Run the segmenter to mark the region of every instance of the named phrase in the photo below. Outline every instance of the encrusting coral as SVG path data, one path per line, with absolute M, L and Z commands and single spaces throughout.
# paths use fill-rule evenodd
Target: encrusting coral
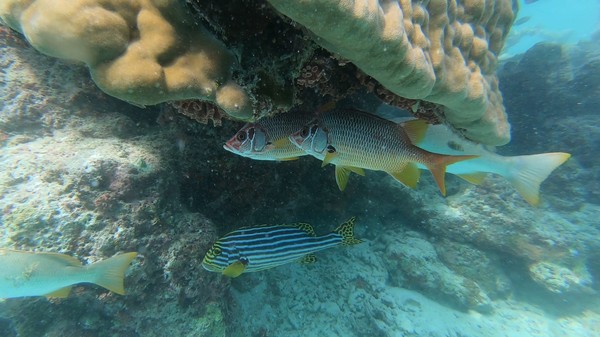
M 245 91 L 230 78 L 234 58 L 227 48 L 200 25 L 195 22 L 179 0 L 134 0 L 130 1 L 108 0 L 8 0 L 0 3 L 0 18 L 12 28 L 24 34 L 29 42 L 38 50 L 51 56 L 84 62 L 89 68 L 94 81 L 105 92 L 120 99 L 139 105 L 150 105 L 172 100 L 200 99 L 216 103 L 233 118 L 250 119 L 253 115 L 252 105 Z
M 305 27 L 317 36 L 317 43 L 351 61 L 366 73 L 376 79 L 385 87 L 399 96 L 433 102 L 444 106 L 444 119 L 456 129 L 462 131 L 467 138 L 490 145 L 501 145 L 510 141 L 510 128 L 507 121 L 495 72 L 497 57 L 514 19 L 517 8 L 517 0 L 482 0 L 382 1 L 312 0 L 300 1 L 268 0 L 277 10 Z

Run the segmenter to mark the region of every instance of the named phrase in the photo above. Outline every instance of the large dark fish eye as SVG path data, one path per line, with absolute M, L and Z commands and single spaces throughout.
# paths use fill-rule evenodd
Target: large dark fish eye
M 306 126 L 305 125 L 302 129 L 300 134 L 302 138 L 306 138 L 308 136 L 309 132 L 309 128 Z
M 238 141 L 243 142 L 245 139 L 246 141 L 246 133 L 245 131 L 241 131 L 237 133 L 236 138 Z

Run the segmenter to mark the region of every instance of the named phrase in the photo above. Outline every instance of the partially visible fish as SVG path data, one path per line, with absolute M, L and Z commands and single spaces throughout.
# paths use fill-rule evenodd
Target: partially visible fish
M 510 182 L 525 200 L 532 205 L 538 205 L 540 185 L 555 169 L 569 159 L 571 155 L 567 153 L 559 152 L 517 156 L 502 156 L 490 151 L 484 146 L 467 140 L 455 134 L 446 125 L 429 125 L 423 138 L 414 144 L 428 151 L 450 155 L 475 155 L 479 157 L 466 161 L 458 162 L 447 167 L 447 172 L 457 175 L 474 184 L 480 184 L 487 172 L 500 175 Z M 422 164 L 419 168 L 425 168 Z
M 276 225 L 264 225 L 249 227 L 244 227 L 229 233 L 216 241 L 206 254 L 201 265 L 206 269 L 213 272 L 219 272 L 228 277 L 236 277 L 245 272 L 255 272 L 271 268 L 292 262 L 310 263 L 315 262 L 316 258 L 313 253 L 322 250 L 340 245 L 353 245 L 363 242 L 354 237 L 354 217 L 339 226 L 331 233 L 321 236 L 316 236 L 313 228 L 310 224 L 303 223 Z
M 326 113 L 306 125 L 301 129 L 290 136 L 291 141 L 306 152 L 323 161 L 323 165 L 330 163 L 336 165 L 336 180 L 341 191 L 345 189 L 350 171 L 362 175 L 365 169 L 384 171 L 407 186 L 414 188 L 418 181 L 420 173 L 415 163 L 421 163 L 431 171 L 442 195 L 446 194 L 444 178 L 447 165 L 477 157 L 472 155 L 448 156 L 427 151 L 413 145 L 421 140 L 427 128 L 427 124 L 423 120 L 400 125 L 380 117 L 356 110 L 336 110 Z
M 517 26 L 525 23 L 529 21 L 531 18 L 530 16 L 526 16 L 518 19 L 513 23 L 513 26 Z
M 70 292 L 72 285 L 80 283 L 93 283 L 121 295 L 125 293 L 123 282 L 125 272 L 131 261 L 137 256 L 135 252 L 122 254 L 88 265 L 83 266 L 78 259 L 64 254 L 20 251 L 0 249 L 0 298 L 11 298 L 31 296 L 61 297 L 67 297 Z
M 280 161 L 293 160 L 305 155 L 306 153 L 291 143 L 288 138 L 290 134 L 298 130 L 305 124 L 313 118 L 311 116 L 295 113 L 281 113 L 275 116 L 263 118 L 255 122 L 246 124 L 230 139 L 225 143 L 224 148 L 232 153 L 257 160 L 269 160 Z

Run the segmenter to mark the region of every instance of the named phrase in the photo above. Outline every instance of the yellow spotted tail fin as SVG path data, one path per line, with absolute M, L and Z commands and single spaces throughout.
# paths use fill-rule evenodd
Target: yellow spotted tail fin
M 527 202 L 534 206 L 539 205 L 539 192 L 541 183 L 558 167 L 571 157 L 569 153 L 556 152 L 554 153 L 545 153 L 541 154 L 517 156 L 511 158 L 513 163 L 506 178 Z
M 354 245 L 363 242 L 363 240 L 354 238 L 354 233 L 355 217 L 352 217 L 345 222 L 339 225 L 333 232 L 342 236 L 342 240 L 341 245 Z
M 95 278 L 89 282 L 94 283 L 111 291 L 121 295 L 125 294 L 124 286 L 123 282 L 126 270 L 128 269 L 130 263 L 138 254 L 134 252 L 131 252 L 118 255 L 105 260 L 103 260 L 88 266 L 89 272 L 95 276 Z

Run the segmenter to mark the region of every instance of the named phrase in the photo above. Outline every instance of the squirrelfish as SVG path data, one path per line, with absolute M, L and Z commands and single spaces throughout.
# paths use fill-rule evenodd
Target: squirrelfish
M 467 140 L 455 134 L 446 125 L 429 125 L 423 138 L 416 145 L 428 151 L 450 155 L 477 155 L 477 158 L 453 164 L 447 167 L 447 172 L 457 175 L 471 183 L 478 184 L 485 178 L 486 173 L 492 173 L 500 175 L 510 182 L 525 200 L 533 205 L 539 205 L 539 192 L 541 183 L 559 166 L 571 157 L 569 153 L 558 152 L 516 156 L 502 156 L 489 150 L 484 146 Z M 424 168 L 421 164 L 419 168 Z
M 415 188 L 420 175 L 416 163 L 422 164 L 430 170 L 442 194 L 446 194 L 444 178 L 446 166 L 461 161 L 474 158 L 476 155 L 466 155 L 452 156 L 435 153 L 424 150 L 414 145 L 421 140 L 427 128 L 427 124 L 423 121 L 418 120 L 401 124 L 397 124 L 388 120 L 364 112 L 353 110 L 334 110 L 324 114 L 308 123 L 301 129 L 290 136 L 291 141 L 306 152 L 323 161 L 323 165 L 330 163 L 336 166 L 336 180 L 340 189 L 345 189 L 350 172 L 364 175 L 363 169 L 377 170 L 386 172 L 396 179 L 408 186 Z
M 229 277 L 236 277 L 245 272 L 255 272 L 271 268 L 292 262 L 311 263 L 316 261 L 314 252 L 341 245 L 353 245 L 363 242 L 354 237 L 354 225 L 355 217 L 338 226 L 332 233 L 317 237 L 311 224 L 302 223 L 275 225 L 263 225 L 251 227 L 244 227 L 229 233 L 216 241 L 206 254 L 201 265 L 207 270 L 217 272 Z
M 30 296 L 67 297 L 70 292 L 72 285 L 80 283 L 93 283 L 119 294 L 125 294 L 123 282 L 124 275 L 131 261 L 136 257 L 137 253 L 125 253 L 88 265 L 83 266 L 78 259 L 64 254 L 20 251 L 0 249 L 0 298 L 12 298 Z
M 225 143 L 224 148 L 232 153 L 257 160 L 267 160 L 280 161 L 293 160 L 308 154 L 291 143 L 288 138 L 290 134 L 298 130 L 309 121 L 313 118 L 309 116 L 297 113 L 281 113 L 275 116 L 263 118 L 255 122 L 245 124 L 236 134 Z

